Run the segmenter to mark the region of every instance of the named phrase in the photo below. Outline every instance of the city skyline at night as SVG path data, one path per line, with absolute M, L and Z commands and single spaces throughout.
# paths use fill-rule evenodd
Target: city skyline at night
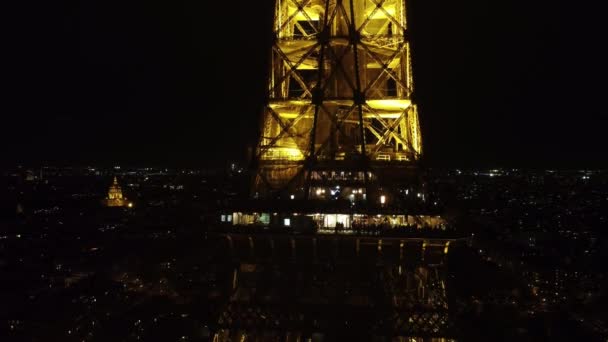
M 602 112 L 601 81 L 595 15 L 602 12 L 572 3 L 538 0 L 526 3 L 471 0 L 258 0 L 229 2 L 181 0 L 87 1 L 11 3 L 5 83 L 9 85 L 0 126 L 0 277 L 0 341 L 178 341 L 183 342 L 278 341 L 475 342 L 498 341 L 608 341 L 608 231 L 608 158 L 603 154 L 606 117 Z

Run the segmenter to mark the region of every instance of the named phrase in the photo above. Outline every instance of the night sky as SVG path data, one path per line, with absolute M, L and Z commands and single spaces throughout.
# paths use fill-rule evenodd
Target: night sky
M 108 164 L 203 166 L 244 157 L 247 146 L 252 144 L 264 99 L 265 82 L 271 38 L 273 0 L 229 1 L 160 0 L 96 0 L 22 2 L 4 13 L 11 16 L 2 54 L 9 57 L 2 76 L 5 86 L 0 139 L 3 163 Z M 411 0 L 410 22 L 412 31 L 416 100 L 419 105 L 425 153 L 424 163 L 431 166 L 607 167 L 605 148 L 606 110 L 598 105 L 604 91 L 591 81 L 607 82 L 595 67 L 597 43 L 593 41 L 593 20 L 573 21 L 573 14 L 592 10 L 571 8 L 575 3 L 541 0 L 523 1 L 467 0 Z

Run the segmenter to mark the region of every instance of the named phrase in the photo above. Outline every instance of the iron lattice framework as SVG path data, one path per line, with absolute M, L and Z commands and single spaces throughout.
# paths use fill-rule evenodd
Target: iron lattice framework
M 219 341 L 231 341 L 266 336 L 266 340 L 280 340 L 291 335 L 294 340 L 306 340 L 306 332 L 314 331 L 328 333 L 344 330 L 355 330 L 360 333 L 369 333 L 360 340 L 369 340 L 376 336 L 387 336 L 392 338 L 437 337 L 436 341 L 447 341 L 443 337 L 451 331 L 445 287 L 444 270 L 437 268 L 420 267 L 413 269 L 398 266 L 373 268 L 357 271 L 357 266 L 347 270 L 337 267 L 316 266 L 297 271 L 276 267 L 269 268 L 257 264 L 254 271 L 249 273 L 239 272 L 235 279 L 241 279 L 243 284 L 239 284 L 218 317 L 216 337 Z M 263 289 L 256 288 L 254 284 L 265 284 Z
M 452 335 L 453 327 L 450 320 L 449 301 L 446 291 L 448 281 L 446 260 L 449 246 L 457 241 L 396 238 L 348 237 L 339 240 L 332 236 L 311 236 L 228 234 L 218 243 L 225 244 L 223 249 L 234 262 L 235 268 L 230 280 L 232 287 L 230 298 L 220 310 L 215 328 L 215 341 L 254 340 L 306 340 L 317 333 L 324 334 L 330 340 L 352 340 L 344 336 L 354 331 L 359 340 L 372 340 L 383 335 L 385 340 L 430 341 L 452 341 L 444 337 Z
M 422 150 L 420 130 L 416 105 L 412 101 L 413 83 L 405 0 L 276 0 L 274 27 L 275 41 L 272 48 L 268 87 L 269 101 L 264 110 L 259 141 L 256 151 L 257 171 L 253 189 L 260 197 L 287 191 L 302 198 L 311 198 L 312 190 L 322 190 L 321 181 L 338 175 L 365 188 L 378 177 L 378 169 L 406 168 L 419 158 Z

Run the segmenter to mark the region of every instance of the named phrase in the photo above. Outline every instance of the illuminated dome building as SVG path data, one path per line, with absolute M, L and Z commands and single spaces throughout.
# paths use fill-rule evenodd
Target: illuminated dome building
M 123 206 L 131 207 L 132 203 L 127 201 L 127 198 L 123 196 L 122 190 L 120 186 L 116 177 L 115 176 L 111 185 L 109 189 L 107 198 L 105 199 L 105 203 L 107 207 L 125 207 Z

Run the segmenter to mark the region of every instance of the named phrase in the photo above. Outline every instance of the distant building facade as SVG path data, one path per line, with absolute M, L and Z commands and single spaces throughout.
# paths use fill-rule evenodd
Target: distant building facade
M 131 207 L 132 203 L 127 201 L 127 198 L 123 196 L 122 190 L 120 186 L 116 177 L 114 177 L 113 182 L 109 189 L 107 197 L 104 201 L 107 207 Z

